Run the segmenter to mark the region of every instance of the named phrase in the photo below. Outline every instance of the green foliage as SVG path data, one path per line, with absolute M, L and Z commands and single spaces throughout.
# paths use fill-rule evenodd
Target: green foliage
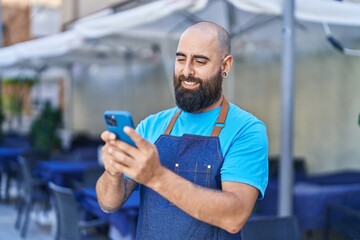
M 44 106 L 43 111 L 39 115 L 32 123 L 30 131 L 30 138 L 33 148 L 45 154 L 49 154 L 52 152 L 61 148 L 61 142 L 59 137 L 57 136 L 56 131 L 61 125 L 62 121 L 62 115 L 60 109 L 53 109 L 48 101 Z
M 5 94 L 4 92 L 2 95 L 2 102 L 3 112 L 19 115 L 22 113 L 23 107 L 23 90 L 26 89 L 30 88 L 36 83 L 36 79 L 20 78 L 16 78 L 12 79 L 8 78 L 9 79 L 3 79 L 2 82 L 2 88 L 7 88 L 8 86 L 12 88 L 13 92 Z
M 3 101 L 3 106 L 5 111 L 14 114 L 21 114 L 22 110 L 23 103 L 21 98 L 18 97 L 14 95 L 10 95 L 8 96 L 4 96 Z
M 37 80 L 36 79 L 28 78 L 17 78 L 11 79 L 13 78 L 9 78 L 7 79 L 3 79 L 2 82 L 3 86 L 8 86 L 6 85 L 15 86 L 28 86 L 30 87 L 34 85 L 35 84 Z

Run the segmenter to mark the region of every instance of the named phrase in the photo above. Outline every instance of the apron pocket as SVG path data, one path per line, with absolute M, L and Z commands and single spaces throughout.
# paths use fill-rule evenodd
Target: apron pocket
M 192 182 L 197 185 L 205 187 L 209 187 L 210 186 L 211 176 L 211 171 L 212 165 L 210 164 L 198 164 L 196 163 L 191 166 L 187 164 L 183 164 L 175 163 L 174 170 L 175 173 L 184 178 Z

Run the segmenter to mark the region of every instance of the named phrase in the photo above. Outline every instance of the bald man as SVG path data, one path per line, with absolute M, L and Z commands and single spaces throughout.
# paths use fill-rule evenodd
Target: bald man
M 140 183 L 140 205 L 136 237 L 138 239 L 172 239 L 241 239 L 240 232 L 250 215 L 257 199 L 262 199 L 267 185 L 268 167 L 267 163 L 268 145 L 265 125 L 251 114 L 228 102 L 222 93 L 222 85 L 232 68 L 233 58 L 230 54 L 230 38 L 225 29 L 215 23 L 201 22 L 190 26 L 181 36 L 176 53 L 174 80 L 174 87 L 177 106 L 148 117 L 137 126 L 136 130 L 125 126 L 124 130 L 136 144 L 136 148 L 116 139 L 115 134 L 105 131 L 101 136 L 105 144 L 102 150 L 105 171 L 98 181 L 96 187 L 99 204 L 105 212 L 113 212 L 120 208 L 136 187 Z

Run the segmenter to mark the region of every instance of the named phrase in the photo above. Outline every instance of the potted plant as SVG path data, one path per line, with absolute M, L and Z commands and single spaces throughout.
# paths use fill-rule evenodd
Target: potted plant
M 34 120 L 31 125 L 30 132 L 30 141 L 32 146 L 36 151 L 40 152 L 48 157 L 53 152 L 61 149 L 61 140 L 57 134 L 57 130 L 62 124 L 62 114 L 60 108 L 53 108 L 49 102 L 46 102 L 42 110 L 38 116 Z

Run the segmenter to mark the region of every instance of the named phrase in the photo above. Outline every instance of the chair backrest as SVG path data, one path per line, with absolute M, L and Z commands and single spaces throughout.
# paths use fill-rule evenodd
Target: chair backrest
M 78 205 L 74 196 L 73 190 L 71 189 L 59 186 L 51 182 L 50 181 L 48 185 L 54 197 L 56 209 L 58 225 L 57 226 L 57 233 L 60 240 L 77 240 L 81 239 L 80 231 L 78 223 L 79 217 L 78 209 Z
M 301 238 L 300 232 L 297 220 L 295 216 L 283 217 L 272 216 L 266 217 L 258 217 L 250 218 L 243 228 L 241 233 L 242 237 L 242 240 L 278 240 L 283 239 L 300 240 Z
M 27 201 L 30 201 L 30 198 L 33 191 L 33 180 L 29 164 L 28 165 L 27 159 L 22 156 L 19 156 L 17 159 L 19 165 L 20 171 L 20 176 L 21 188 L 22 186 L 24 196 Z
M 360 239 L 360 228 L 359 230 L 360 222 L 360 206 L 357 204 L 354 206 L 335 204 L 331 204 L 326 206 L 326 223 L 324 233 L 324 239 L 330 239 L 330 232 L 334 232 L 338 235 L 340 235 L 346 239 Z
M 293 159 L 293 163 L 294 177 L 297 179 L 302 179 L 306 177 L 307 175 L 307 170 L 306 161 L 304 157 L 294 157 Z M 269 156 L 268 161 L 269 159 L 269 177 L 272 178 L 278 178 L 279 174 L 279 169 L 280 157 L 278 156 Z

